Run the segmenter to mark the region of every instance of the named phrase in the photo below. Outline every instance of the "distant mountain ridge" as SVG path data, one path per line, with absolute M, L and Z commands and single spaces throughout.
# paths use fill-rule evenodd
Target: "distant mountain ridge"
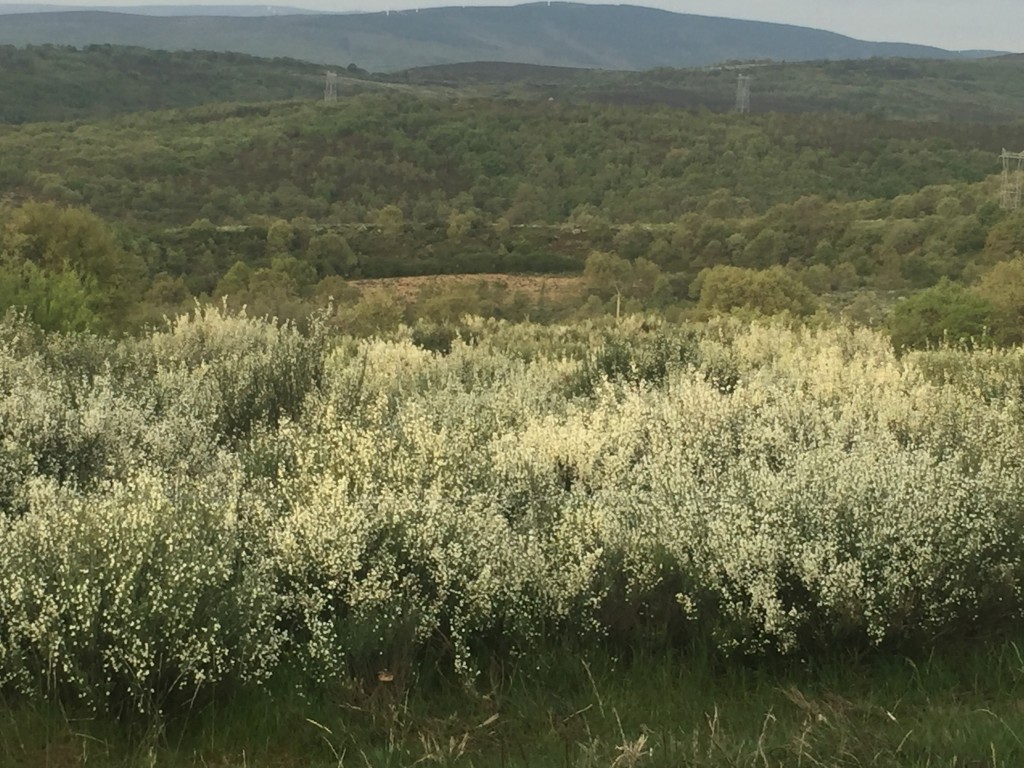
M 807 61 L 893 57 L 951 59 L 977 57 L 985 52 L 954 52 L 922 45 L 866 42 L 825 31 L 787 25 L 682 14 L 636 6 L 587 5 L 572 3 L 540 3 L 506 7 L 451 7 L 387 13 L 262 16 L 153 16 L 93 11 L 46 12 L 4 15 L 0 30 L 0 44 L 129 45 L 156 49 L 230 51 L 268 57 L 284 57 L 331 65 L 354 63 L 373 71 L 393 71 L 414 67 L 482 60 L 603 69 L 642 70 L 663 67 L 698 67 L 731 60 Z
M 262 5 L 155 5 L 121 6 L 92 5 L 88 6 L 12 4 L 0 4 L 0 16 L 18 14 L 83 12 L 90 11 L 161 17 L 186 16 L 266 17 L 284 15 L 322 15 L 326 12 L 288 6 Z

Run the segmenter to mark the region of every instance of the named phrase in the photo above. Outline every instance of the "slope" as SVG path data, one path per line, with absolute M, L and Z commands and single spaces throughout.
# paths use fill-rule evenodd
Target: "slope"
M 631 105 L 659 105 L 726 112 L 734 107 L 738 71 L 752 77 L 752 112 L 852 112 L 888 118 L 958 122 L 1008 122 L 1024 120 L 1024 56 L 1005 56 L 977 60 L 882 59 L 741 65 L 686 69 L 665 68 L 640 72 L 588 70 L 490 62 L 479 62 L 416 68 L 392 75 L 393 81 L 411 84 L 474 89 L 477 93 L 525 98 L 553 98 L 559 101 L 584 102 L 592 101 Z
M 0 44 L 50 43 L 79 46 L 106 43 L 175 50 L 219 50 L 343 65 L 353 62 L 374 71 L 389 71 L 418 66 L 474 60 L 491 60 L 565 66 L 638 70 L 660 67 L 700 66 L 735 59 L 813 60 L 900 56 L 954 59 L 966 55 L 923 46 L 865 42 L 823 31 L 783 25 L 680 14 L 633 6 L 595 6 L 567 3 L 497 7 L 439 8 L 417 12 L 253 18 L 193 17 L 156 17 L 84 11 L 80 12 L 6 15 L 0 31 Z
M 191 106 L 219 102 L 256 102 L 284 100 L 313 100 L 322 97 L 324 87 L 322 66 L 288 59 L 266 59 L 233 53 L 156 51 L 143 48 L 101 45 L 79 49 L 44 45 L 21 48 L 0 45 L 0 124 L 100 118 L 128 112 Z M 340 95 L 381 87 L 350 72 L 342 71 L 336 84 Z

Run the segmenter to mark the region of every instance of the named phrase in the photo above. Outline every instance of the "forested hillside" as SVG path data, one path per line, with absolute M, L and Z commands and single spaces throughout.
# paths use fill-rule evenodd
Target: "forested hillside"
M 96 321 L 117 326 L 187 305 L 190 296 L 227 296 L 273 315 L 299 317 L 328 296 L 350 295 L 338 280 L 455 273 L 574 273 L 585 277 L 578 302 L 591 301 L 589 313 L 611 300 L 639 309 L 694 302 L 703 312 L 745 305 L 759 292 L 760 271 L 786 268 L 772 277 L 783 298 L 760 304 L 763 311 L 812 312 L 826 296 L 863 289 L 886 292 L 927 288 L 943 278 L 972 282 L 1024 247 L 1024 221 L 998 208 L 998 153 L 1021 136 L 1020 124 L 942 124 L 846 115 L 719 115 L 676 110 L 501 99 L 454 99 L 397 92 L 354 96 L 334 104 L 296 102 L 216 106 L 132 115 L 105 122 L 12 126 L 0 132 L 0 190 L 14 207 L 6 218 L 7 257 L 71 281 L 93 274 L 78 289 Z M 131 285 L 121 294 L 90 299 L 89 279 L 105 285 L 102 272 L 64 258 L 45 263 L 47 233 L 68 227 L 67 215 L 87 231 L 113 230 L 131 267 L 113 272 Z M 513 317 L 530 311 L 522 296 L 469 293 L 439 312 L 451 318 L 468 308 Z M 985 305 L 971 315 L 970 328 L 985 328 L 996 310 Z M 77 213 L 19 203 L 31 200 L 84 208 Z M 884 307 L 858 306 L 860 316 L 878 321 Z M 402 317 L 402 307 L 390 307 L 386 318 Z
M 734 108 L 737 73 L 752 78 L 751 112 L 850 112 L 880 117 L 945 122 L 1001 122 L 1019 120 L 1024 111 L 1024 57 L 1004 56 L 967 61 L 884 59 L 778 63 L 763 62 L 694 69 L 657 69 L 640 72 L 602 71 L 482 62 L 419 68 L 393 74 L 393 81 L 476 89 L 480 94 L 638 105 L 665 105 L 695 110 L 729 111 Z
M 0 66 L 5 76 L 0 78 L 0 123 L 60 121 L 107 117 L 122 113 L 191 106 L 217 102 L 256 102 L 291 99 L 312 100 L 323 95 L 324 79 L 323 67 L 294 60 L 272 60 L 231 53 L 158 51 L 141 48 L 95 45 L 80 49 L 47 45 L 23 47 L 0 46 Z M 338 92 L 345 95 L 365 86 L 343 68 L 338 78 Z
M 6 194 L 85 204 L 104 217 L 163 227 L 187 225 L 202 217 L 216 224 L 238 224 L 253 216 L 310 217 L 328 222 L 370 222 L 381 208 L 397 206 L 408 220 L 435 220 L 438 206 L 477 210 L 485 220 L 507 219 L 511 223 L 560 223 L 591 205 L 610 223 L 669 223 L 724 196 L 738 200 L 733 211 L 755 213 L 808 194 L 840 199 L 893 198 L 931 184 L 981 181 L 999 169 L 994 155 L 1020 137 L 1020 124 L 952 126 L 841 115 L 787 115 L 743 116 L 607 106 L 485 100 L 433 99 L 398 94 L 362 95 L 332 105 L 301 103 L 214 106 L 129 116 L 106 122 L 9 128 L 1 134 L 0 182 Z
M 340 96 L 375 90 L 411 90 L 425 97 L 457 93 L 466 98 L 545 100 L 552 98 L 561 103 L 607 103 L 628 106 L 670 106 L 693 110 L 730 111 L 734 108 L 737 72 L 753 77 L 751 112 L 848 112 L 884 118 L 945 122 L 1008 122 L 1024 115 L 1024 57 L 1000 57 L 967 61 L 895 59 L 777 64 L 766 63 L 695 69 L 661 69 L 633 72 L 535 66 L 497 62 L 481 62 L 413 69 L 393 74 L 370 74 L 352 62 L 336 69 Z M 20 48 L 0 45 L 0 62 L 9 76 L 0 79 L 0 123 L 92 119 L 124 113 L 226 102 L 258 103 L 270 100 L 317 100 L 323 93 L 324 67 L 303 62 L 214 52 L 173 52 L 107 45 L 76 48 L 43 45 Z

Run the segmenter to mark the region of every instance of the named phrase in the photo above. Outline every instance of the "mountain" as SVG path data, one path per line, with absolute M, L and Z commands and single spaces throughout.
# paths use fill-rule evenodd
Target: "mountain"
M 336 90 L 340 97 L 375 91 L 414 92 L 441 98 L 553 100 L 563 103 L 606 103 L 622 105 L 662 105 L 693 110 L 730 111 L 734 108 L 737 70 L 752 76 L 752 112 L 836 112 L 869 114 L 876 117 L 963 123 L 1010 123 L 1024 121 L 1024 57 L 1005 56 L 980 60 L 876 59 L 851 61 L 732 65 L 686 69 L 661 68 L 638 72 L 569 68 L 500 62 L 476 62 L 416 68 L 389 74 L 370 75 L 356 68 L 337 69 Z M 324 96 L 324 67 L 291 59 L 269 59 L 228 52 L 158 50 L 97 44 L 83 48 L 44 45 L 19 48 L 0 45 L 0 124 L 101 118 L 131 112 L 196 106 L 221 102 L 318 101 Z
M 318 15 L 324 12 L 287 6 L 253 5 L 182 5 L 92 6 L 42 5 L 18 4 L 0 4 L 0 15 L 94 11 L 150 16 L 217 16 L 240 17 L 264 17 L 286 15 Z
M 54 46 L 0 47 L 0 124 L 101 118 L 123 113 L 225 102 L 249 102 L 295 100 L 309 101 L 321 99 L 324 91 L 324 69 L 316 64 L 286 59 L 265 59 L 235 53 L 202 51 L 182 52 L 155 51 L 143 48 L 97 45 L 80 50 Z M 352 72 L 340 71 L 336 86 L 340 96 L 386 86 L 369 82 Z
M 952 59 L 977 56 L 919 45 L 866 42 L 824 31 L 787 25 L 682 14 L 642 7 L 553 3 L 500 7 L 450 7 L 401 12 L 336 15 L 284 15 L 265 17 L 173 16 L 163 17 L 92 11 L 8 14 L 0 27 L 0 44 L 54 44 L 80 46 L 102 43 L 171 50 L 233 51 L 267 57 L 284 57 L 341 66 L 353 62 L 373 71 L 392 71 L 421 66 L 483 60 L 604 69 L 642 70 L 660 67 L 697 67 L 732 60 L 827 60 L 896 57 Z

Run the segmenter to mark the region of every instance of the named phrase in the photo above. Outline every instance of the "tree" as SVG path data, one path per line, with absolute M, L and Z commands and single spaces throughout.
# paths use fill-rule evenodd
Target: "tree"
M 945 341 L 973 344 L 986 341 L 989 331 L 998 318 L 998 311 L 994 305 L 985 299 L 970 292 L 963 286 L 944 278 L 934 286 L 918 293 L 902 302 L 894 309 L 887 322 L 888 329 L 894 345 L 897 349 L 934 347 Z
M 1017 212 L 1007 215 L 990 229 L 986 238 L 985 247 L 986 256 L 992 261 L 1011 258 L 1017 253 L 1024 252 L 1024 212 Z
M 76 283 L 81 291 L 85 291 L 90 312 L 100 326 L 115 329 L 124 328 L 141 292 L 144 270 L 141 259 L 127 252 L 119 245 L 113 232 L 106 223 L 86 209 L 61 207 L 46 203 L 27 203 L 3 216 L 0 228 L 0 246 L 12 263 L 29 262 L 41 271 L 28 280 L 35 285 L 38 280 L 68 287 Z
M 728 312 L 741 309 L 765 315 L 772 315 L 788 312 L 798 316 L 807 316 L 817 310 L 817 302 L 809 289 L 780 265 L 762 271 L 724 265 L 703 269 L 691 289 L 699 294 L 699 308 L 711 312 Z
M 0 313 L 12 308 L 22 310 L 32 321 L 45 330 L 52 331 L 80 331 L 93 330 L 101 324 L 93 309 L 90 290 L 74 271 L 53 272 L 45 270 L 30 261 L 0 253 Z
M 272 259 L 270 271 L 287 276 L 296 292 L 302 295 L 308 295 L 317 280 L 317 272 L 313 265 L 308 262 L 289 255 Z
M 619 256 L 632 261 L 645 254 L 649 248 L 652 241 L 652 235 L 639 224 L 629 224 L 622 227 L 614 236 L 613 243 L 615 250 Z
M 632 262 L 608 252 L 593 251 L 587 259 L 584 271 L 584 278 L 589 290 L 602 299 L 616 298 L 616 319 L 620 318 L 622 298 L 651 299 L 658 288 L 662 270 L 651 261 L 642 258 Z
M 468 235 L 478 222 L 479 218 L 478 214 L 474 211 L 460 212 L 453 210 L 448 217 L 447 236 L 449 240 L 457 241 Z
M 349 276 L 355 271 L 359 264 L 358 256 L 353 250 L 348 242 L 341 234 L 334 232 L 315 235 L 310 239 L 307 254 L 308 261 L 312 264 L 319 274 L 324 276 L 337 275 Z
M 375 222 L 380 228 L 383 234 L 394 237 L 401 234 L 405 223 L 404 214 L 401 208 L 393 204 L 389 204 L 377 211 L 375 217 Z
M 981 278 L 973 293 L 994 306 L 998 314 L 994 321 L 992 332 L 997 341 L 1006 344 L 1017 344 L 1024 341 L 1024 255 L 1019 255 L 1014 259 L 998 263 L 982 274 Z
M 240 297 L 248 292 L 249 282 L 252 275 L 252 269 L 242 261 L 236 261 L 218 282 L 213 295 L 218 298 L 225 297 Z
M 337 313 L 337 323 L 344 332 L 356 335 L 366 335 L 393 330 L 401 324 L 404 318 L 405 304 L 392 293 L 382 288 L 367 290 L 355 305 L 340 309 Z
M 283 257 L 291 255 L 293 243 L 295 236 L 295 231 L 291 224 L 287 221 L 279 219 L 273 222 L 268 228 L 266 238 L 266 256 L 271 259 Z

